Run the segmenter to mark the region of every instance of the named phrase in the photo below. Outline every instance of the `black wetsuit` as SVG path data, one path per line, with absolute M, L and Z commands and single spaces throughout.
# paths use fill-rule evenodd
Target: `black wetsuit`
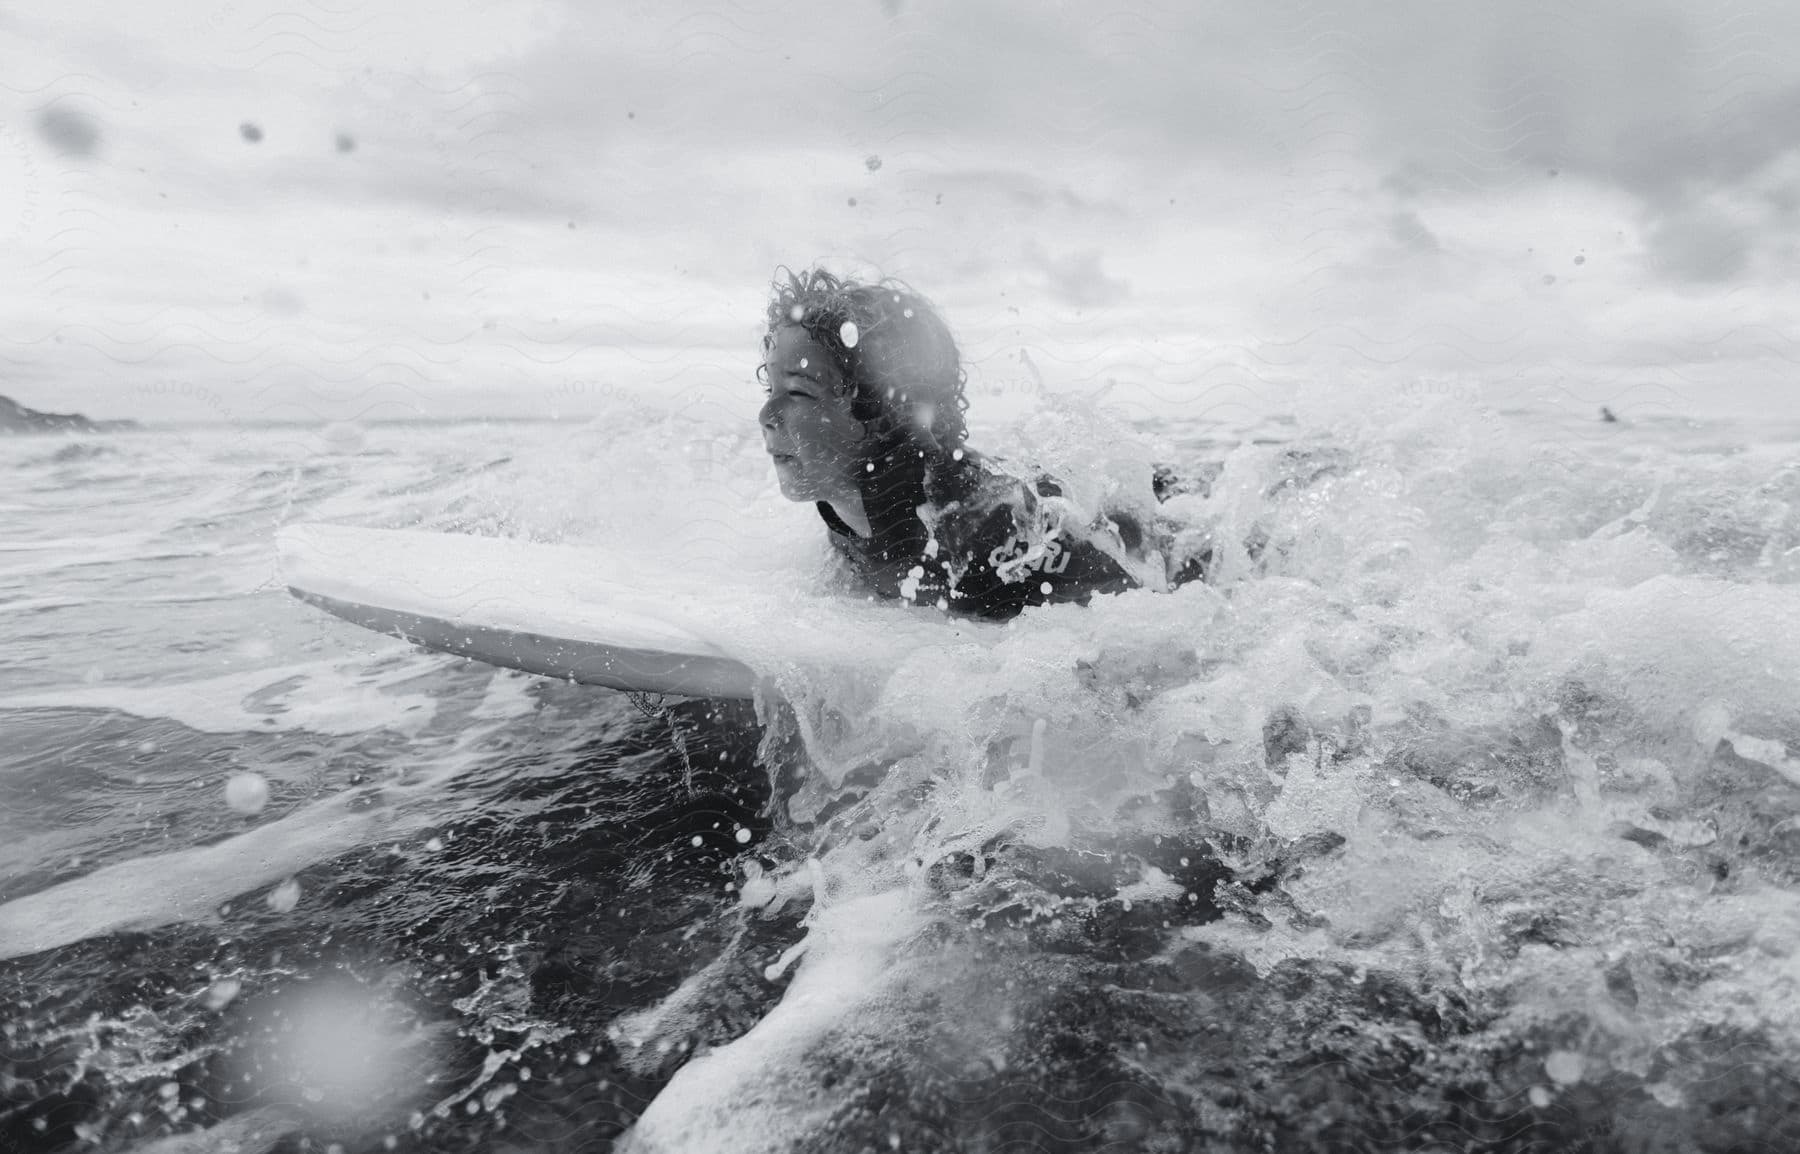
M 1070 601 L 1085 603 L 1094 593 L 1117 593 L 1140 585 L 1123 562 L 1074 526 L 1062 525 L 1041 499 L 1060 497 L 1061 489 L 1051 478 L 1039 478 L 1031 488 L 966 450 L 954 456 L 931 455 L 904 444 L 877 459 L 872 481 L 863 487 L 864 510 L 870 520 L 871 536 L 861 538 L 823 501 L 817 506 L 830 531 L 831 544 L 868 594 L 885 599 L 900 599 L 960 615 L 1008 620 L 1028 606 Z M 1098 538 L 1110 538 L 1114 551 L 1137 558 L 1145 534 L 1133 518 L 1115 513 Z M 1176 573 L 1172 585 L 1203 575 L 1204 558 Z

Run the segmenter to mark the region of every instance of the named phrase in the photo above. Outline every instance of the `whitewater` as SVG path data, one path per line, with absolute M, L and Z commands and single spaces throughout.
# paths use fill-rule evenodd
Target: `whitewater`
M 662 550 L 694 577 L 812 597 L 828 557 L 816 514 L 781 500 L 752 425 L 614 396 L 594 420 L 182 427 L 0 441 L 0 1147 L 10 1150 L 1158 1150 L 1733 1150 L 1800 1146 L 1800 418 L 1485 407 L 1464 389 L 1303 389 L 1290 410 L 1233 424 L 1188 416 L 1128 426 L 1101 407 L 1053 399 L 976 424 L 976 447 L 1103 495 L 1167 461 L 1203 483 L 1170 508 L 1211 535 L 1216 563 L 1207 583 L 1027 611 L 996 643 L 972 645 L 895 617 L 907 645 L 817 669 L 770 664 L 768 694 L 746 703 L 641 699 L 494 669 L 353 628 L 289 597 L 275 562 L 276 530 L 315 521 Z

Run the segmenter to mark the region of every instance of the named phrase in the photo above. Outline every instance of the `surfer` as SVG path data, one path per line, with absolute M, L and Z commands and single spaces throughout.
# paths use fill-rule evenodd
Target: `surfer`
M 1051 476 L 1023 481 L 967 447 L 965 377 L 955 341 L 937 311 L 915 292 L 893 282 L 864 284 L 817 269 L 776 278 L 768 311 L 760 376 L 768 394 L 758 420 L 784 496 L 815 503 L 836 553 L 870 596 L 897 599 L 960 615 L 1006 620 L 1030 605 L 1074 601 L 1142 586 L 1166 589 L 1204 575 L 1207 553 L 1177 559 L 1172 525 L 1113 509 L 1083 516 Z M 1179 489 L 1173 474 L 1159 468 L 1152 487 L 1159 502 Z

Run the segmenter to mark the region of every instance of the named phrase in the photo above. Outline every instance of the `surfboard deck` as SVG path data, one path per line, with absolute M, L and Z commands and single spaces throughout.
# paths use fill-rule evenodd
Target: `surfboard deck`
M 535 674 L 614 689 L 700 697 L 751 698 L 758 678 L 751 666 L 674 620 L 684 600 L 704 595 L 705 588 L 668 573 L 634 581 L 629 562 L 604 550 L 434 532 L 308 524 L 285 527 L 276 534 L 282 577 L 293 595 L 346 621 L 429 648 Z

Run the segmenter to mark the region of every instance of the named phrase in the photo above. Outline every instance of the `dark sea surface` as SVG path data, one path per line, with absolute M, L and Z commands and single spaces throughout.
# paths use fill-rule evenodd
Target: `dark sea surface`
M 290 598 L 276 568 L 275 529 L 309 520 L 660 548 L 720 584 L 812 588 L 825 553 L 816 517 L 779 499 L 753 437 L 635 408 L 598 422 L 166 429 L 0 442 L 0 1151 L 522 1151 L 638 1150 L 1786 1151 L 1800 1139 L 1800 425 L 1472 412 L 1451 396 L 1343 406 L 1245 427 L 1142 428 L 1130 444 L 1091 413 L 1035 418 L 992 441 L 1071 478 L 1074 498 L 1124 492 L 1159 459 L 1205 482 L 1167 510 L 1213 535 L 1218 562 L 1210 584 L 1027 613 L 995 645 L 924 644 L 906 660 L 763 670 L 781 690 L 755 702 L 643 700 L 485 667 L 356 629 Z

